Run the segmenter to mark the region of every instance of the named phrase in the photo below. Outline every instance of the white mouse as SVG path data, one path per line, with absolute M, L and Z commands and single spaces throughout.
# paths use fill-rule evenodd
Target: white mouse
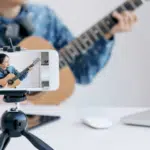
M 82 119 L 83 124 L 88 126 L 89 127 L 96 129 L 107 129 L 111 127 L 113 123 L 112 124 L 112 120 L 111 122 L 108 118 L 96 117 L 87 117 Z

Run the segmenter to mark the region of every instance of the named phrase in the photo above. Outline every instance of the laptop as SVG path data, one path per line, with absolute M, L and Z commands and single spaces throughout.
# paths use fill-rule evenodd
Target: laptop
M 129 115 L 122 118 L 121 117 L 121 121 L 123 124 L 137 126 L 150 127 L 150 110 L 147 110 L 147 111 L 135 113 L 136 114 Z

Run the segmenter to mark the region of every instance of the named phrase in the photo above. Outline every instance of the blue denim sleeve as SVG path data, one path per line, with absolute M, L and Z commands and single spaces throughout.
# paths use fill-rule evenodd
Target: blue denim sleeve
M 110 58 L 112 50 L 112 49 L 114 42 L 114 38 L 110 39 L 112 40 L 107 40 L 103 38 L 101 40 L 96 42 L 93 47 L 90 48 L 87 53 L 83 55 L 78 57 L 75 62 L 71 67 L 76 78 L 77 83 L 83 84 L 87 84 L 91 83 L 93 79 L 97 74 L 107 63 Z
M 48 39 L 58 51 L 59 50 L 62 48 L 74 39 L 75 39 L 73 35 L 65 24 L 63 23 L 59 17 L 57 17 L 56 13 L 51 9 L 47 7 L 46 7 L 47 9 L 48 19 L 49 21 L 50 19 L 48 28 L 49 32 L 48 35 Z
M 18 78 L 22 81 L 27 77 L 28 73 L 29 72 L 26 72 L 21 76 Z
M 18 76 L 21 81 L 25 79 L 27 77 L 28 73 L 29 72 L 26 72 L 22 75 L 20 74 L 18 70 L 16 70 L 12 65 L 12 72 L 17 76 Z
M 96 42 L 93 47 L 90 48 L 87 53 L 77 58 L 74 64 L 70 66 L 75 76 L 76 80 L 77 83 L 82 84 L 87 84 L 91 83 L 93 79 L 100 70 L 105 66 L 109 59 L 111 55 L 112 48 L 114 43 L 114 38 L 110 39 L 112 40 L 107 40 L 103 38 L 102 39 Z M 51 22 L 49 26 L 49 32 L 50 31 L 52 31 L 50 29 L 54 29 L 55 32 L 50 32 L 49 34 L 49 39 L 52 39 L 51 37 L 53 36 L 53 38 L 54 39 L 52 43 L 57 50 L 61 49 L 62 48 L 74 39 L 76 39 L 74 37 L 69 30 L 56 15 L 51 9 L 47 9 L 49 10 L 49 15 Z

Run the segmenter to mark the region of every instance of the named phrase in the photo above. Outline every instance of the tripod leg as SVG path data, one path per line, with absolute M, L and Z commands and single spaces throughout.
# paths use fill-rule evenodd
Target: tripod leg
M 5 142 L 2 150 L 6 150 L 4 149 L 6 148 L 10 141 L 10 137 L 8 137 Z
M 43 141 L 39 139 L 39 138 L 32 134 L 26 131 L 23 131 L 22 134 L 24 136 L 39 150 L 55 150 L 52 148 Z
M 10 139 L 9 140 L 9 135 L 8 134 L 4 132 L 4 134 L 3 132 L 0 136 L 0 150 L 4 150 L 6 147 Z

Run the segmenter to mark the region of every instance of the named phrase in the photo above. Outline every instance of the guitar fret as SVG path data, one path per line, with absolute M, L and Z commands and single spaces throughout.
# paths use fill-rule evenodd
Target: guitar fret
M 80 53 L 75 46 L 71 43 L 69 45 L 65 46 L 65 50 L 68 51 L 73 58 L 79 55 L 80 55 Z
M 108 16 L 103 19 L 105 23 L 105 25 L 106 23 L 109 29 L 110 29 L 118 22 L 114 17 L 113 19 L 112 14 L 109 14 Z
M 59 64 L 59 68 L 62 68 L 68 64 L 64 63 L 64 61 L 61 61 Z
M 85 47 L 80 40 L 80 37 L 78 37 L 76 41 L 76 43 L 77 41 L 80 46 L 81 46 L 81 50 L 85 50 L 86 48 Z
M 122 5 L 115 10 L 119 13 L 121 13 L 127 9 Z
M 143 4 L 142 0 L 132 0 L 132 2 L 136 5 L 134 6 L 138 7 Z
M 72 63 L 72 58 L 68 55 L 69 54 L 64 51 L 66 50 L 62 50 L 61 53 L 62 56 L 64 56 L 64 58 L 67 62 L 68 64 Z
M 83 53 L 81 51 L 82 47 L 80 46 L 76 40 L 75 39 L 72 43 L 77 50 L 81 53 Z
M 98 24 L 94 25 L 90 30 L 90 31 L 95 38 L 97 40 L 101 38 L 103 36 L 104 38 L 104 33 L 102 31 L 98 26 Z
M 62 67 L 69 64 L 68 63 L 64 58 L 63 55 L 62 56 L 60 51 L 59 56 L 59 60 L 60 64 L 59 62 L 60 66 L 61 67 Z
M 79 50 L 81 54 L 84 54 L 86 52 L 86 48 L 84 46 L 80 41 L 78 38 L 77 39 L 73 41 L 73 45 Z
M 64 51 L 64 53 L 68 54 L 66 55 L 69 56 L 70 59 L 73 60 L 74 60 L 74 55 L 73 57 L 72 52 L 67 50 L 65 46 Z
M 107 34 L 110 30 L 110 29 L 105 22 L 103 18 L 103 20 L 101 22 L 105 28 L 107 32 Z
M 104 26 L 104 24 L 100 21 L 98 24 L 99 27 L 103 32 L 105 34 L 109 32 L 109 29 L 108 28 Z
M 70 63 L 74 61 L 74 57 L 72 56 L 70 51 L 67 51 L 65 48 L 64 50 L 64 54 L 65 54 L 69 57 L 68 61 L 70 58 L 71 62 L 68 63 Z
M 134 8 L 130 1 L 128 1 L 124 3 L 124 7 L 128 10 L 133 11 L 135 7 Z
M 136 6 L 133 2 L 133 0 L 131 0 L 130 3 L 134 9 L 135 11 L 136 7 Z
M 93 42 L 95 42 L 100 38 L 97 38 L 97 35 L 95 39 L 95 34 L 94 36 L 92 32 L 89 31 L 91 30 L 88 30 L 87 33 L 89 37 L 90 37 Z
M 107 17 L 105 17 L 104 20 L 103 20 L 108 27 L 110 30 L 112 26 L 111 20 Z
M 85 33 L 81 35 L 79 39 L 82 43 L 86 49 L 87 49 L 94 44 L 94 43 L 90 38 L 87 33 Z

